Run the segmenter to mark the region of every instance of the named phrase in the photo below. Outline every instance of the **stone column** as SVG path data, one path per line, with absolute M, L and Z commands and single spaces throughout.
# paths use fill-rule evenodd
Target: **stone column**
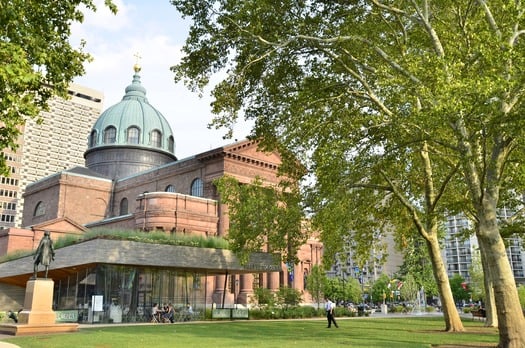
M 273 292 L 277 292 L 279 289 L 279 272 L 270 272 L 272 273 L 267 273 L 268 277 L 268 289 L 269 289 Z
M 217 275 L 219 276 L 215 276 L 215 288 L 213 292 L 212 297 L 213 303 L 215 303 L 217 307 L 218 308 L 219 308 L 223 307 L 224 289 L 224 284 L 226 277 L 225 275 Z
M 239 292 L 237 298 L 237 303 L 241 304 L 246 305 L 250 302 L 251 296 L 252 294 L 253 296 L 253 282 L 254 278 L 252 274 L 242 274 L 241 276 L 240 274 Z

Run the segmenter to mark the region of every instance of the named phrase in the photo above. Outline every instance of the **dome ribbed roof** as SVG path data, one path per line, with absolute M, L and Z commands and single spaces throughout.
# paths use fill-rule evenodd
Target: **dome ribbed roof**
M 173 133 L 169 124 L 162 114 L 151 105 L 149 103 L 146 97 L 146 90 L 141 84 L 139 72 L 141 69 L 135 66 L 135 73 L 131 84 L 126 87 L 124 96 L 120 102 L 110 107 L 102 113 L 92 128 L 88 149 L 93 149 L 98 147 L 117 146 L 125 146 L 144 147 L 163 152 L 167 152 L 174 156 L 175 148 Z M 128 132 L 129 128 L 134 128 L 138 129 L 138 139 L 130 140 Z

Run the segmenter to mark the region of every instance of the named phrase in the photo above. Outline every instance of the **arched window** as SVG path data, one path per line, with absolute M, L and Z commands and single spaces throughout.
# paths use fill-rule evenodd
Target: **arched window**
M 104 144 L 112 144 L 116 142 L 116 128 L 113 126 L 108 126 L 104 131 Z
M 97 145 L 97 131 L 95 130 L 93 130 L 90 135 L 90 141 L 89 139 L 90 145 L 90 147 L 93 147 Z
M 139 144 L 140 132 L 139 128 L 135 127 L 136 126 L 132 126 L 127 129 L 127 133 L 126 137 L 128 145 L 129 144 Z
M 191 185 L 190 195 L 198 197 L 203 197 L 203 181 L 199 178 L 195 178 L 197 179 L 194 179 Z
M 166 186 L 165 191 L 166 192 L 175 192 L 175 188 L 174 186 L 170 184 L 171 185 Z
M 150 140 L 151 146 L 158 147 L 159 149 L 162 145 L 162 136 L 160 131 L 158 130 L 152 130 L 150 134 Z
M 120 202 L 120 215 L 124 215 L 128 214 L 128 202 L 127 198 L 123 198 Z
M 168 149 L 170 152 L 174 152 L 174 146 L 175 148 L 174 140 L 173 136 L 170 136 L 168 139 Z
M 36 217 L 45 215 L 45 206 L 43 202 L 41 201 L 39 201 L 36 206 L 34 212 L 33 216 Z

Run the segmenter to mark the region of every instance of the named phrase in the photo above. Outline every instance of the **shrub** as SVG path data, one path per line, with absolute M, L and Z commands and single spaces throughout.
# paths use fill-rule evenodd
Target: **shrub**
M 262 288 L 256 288 L 255 290 L 254 288 L 254 293 L 252 299 L 258 306 L 265 306 L 272 307 L 275 303 L 275 295 L 270 289 Z
M 295 306 L 299 305 L 302 301 L 301 294 L 302 296 L 301 291 L 298 290 L 293 288 L 285 287 L 281 287 L 278 292 L 277 294 L 277 298 L 278 304 L 282 307 Z

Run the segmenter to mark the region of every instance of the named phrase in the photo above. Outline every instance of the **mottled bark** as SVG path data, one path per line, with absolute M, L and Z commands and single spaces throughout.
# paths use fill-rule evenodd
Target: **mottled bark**
M 484 277 L 485 296 L 485 300 L 484 304 L 486 312 L 486 316 L 485 327 L 498 327 L 498 323 L 496 305 L 495 301 L 493 284 L 492 280 L 490 276 L 490 268 L 487 262 L 487 259 L 484 253 L 484 250 L 480 250 L 481 261 Z
M 487 257 L 487 263 L 489 267 L 489 275 L 493 285 L 495 299 L 497 312 L 497 316 L 500 338 L 498 347 L 503 348 L 520 348 L 525 347 L 525 321 L 519 300 L 513 273 L 510 266 L 503 240 L 500 235 L 495 221 L 485 221 L 480 221 L 480 227 L 478 235 L 478 239 L 480 247 L 484 252 Z
M 440 295 L 445 322 L 446 325 L 445 330 L 449 332 L 460 332 L 465 331 L 460 317 L 456 307 L 450 286 L 449 280 L 443 260 L 440 246 L 437 237 L 432 237 L 426 239 L 430 257 L 432 262 L 433 272 L 438 287 L 438 291 Z M 436 232 L 431 235 L 436 236 Z

